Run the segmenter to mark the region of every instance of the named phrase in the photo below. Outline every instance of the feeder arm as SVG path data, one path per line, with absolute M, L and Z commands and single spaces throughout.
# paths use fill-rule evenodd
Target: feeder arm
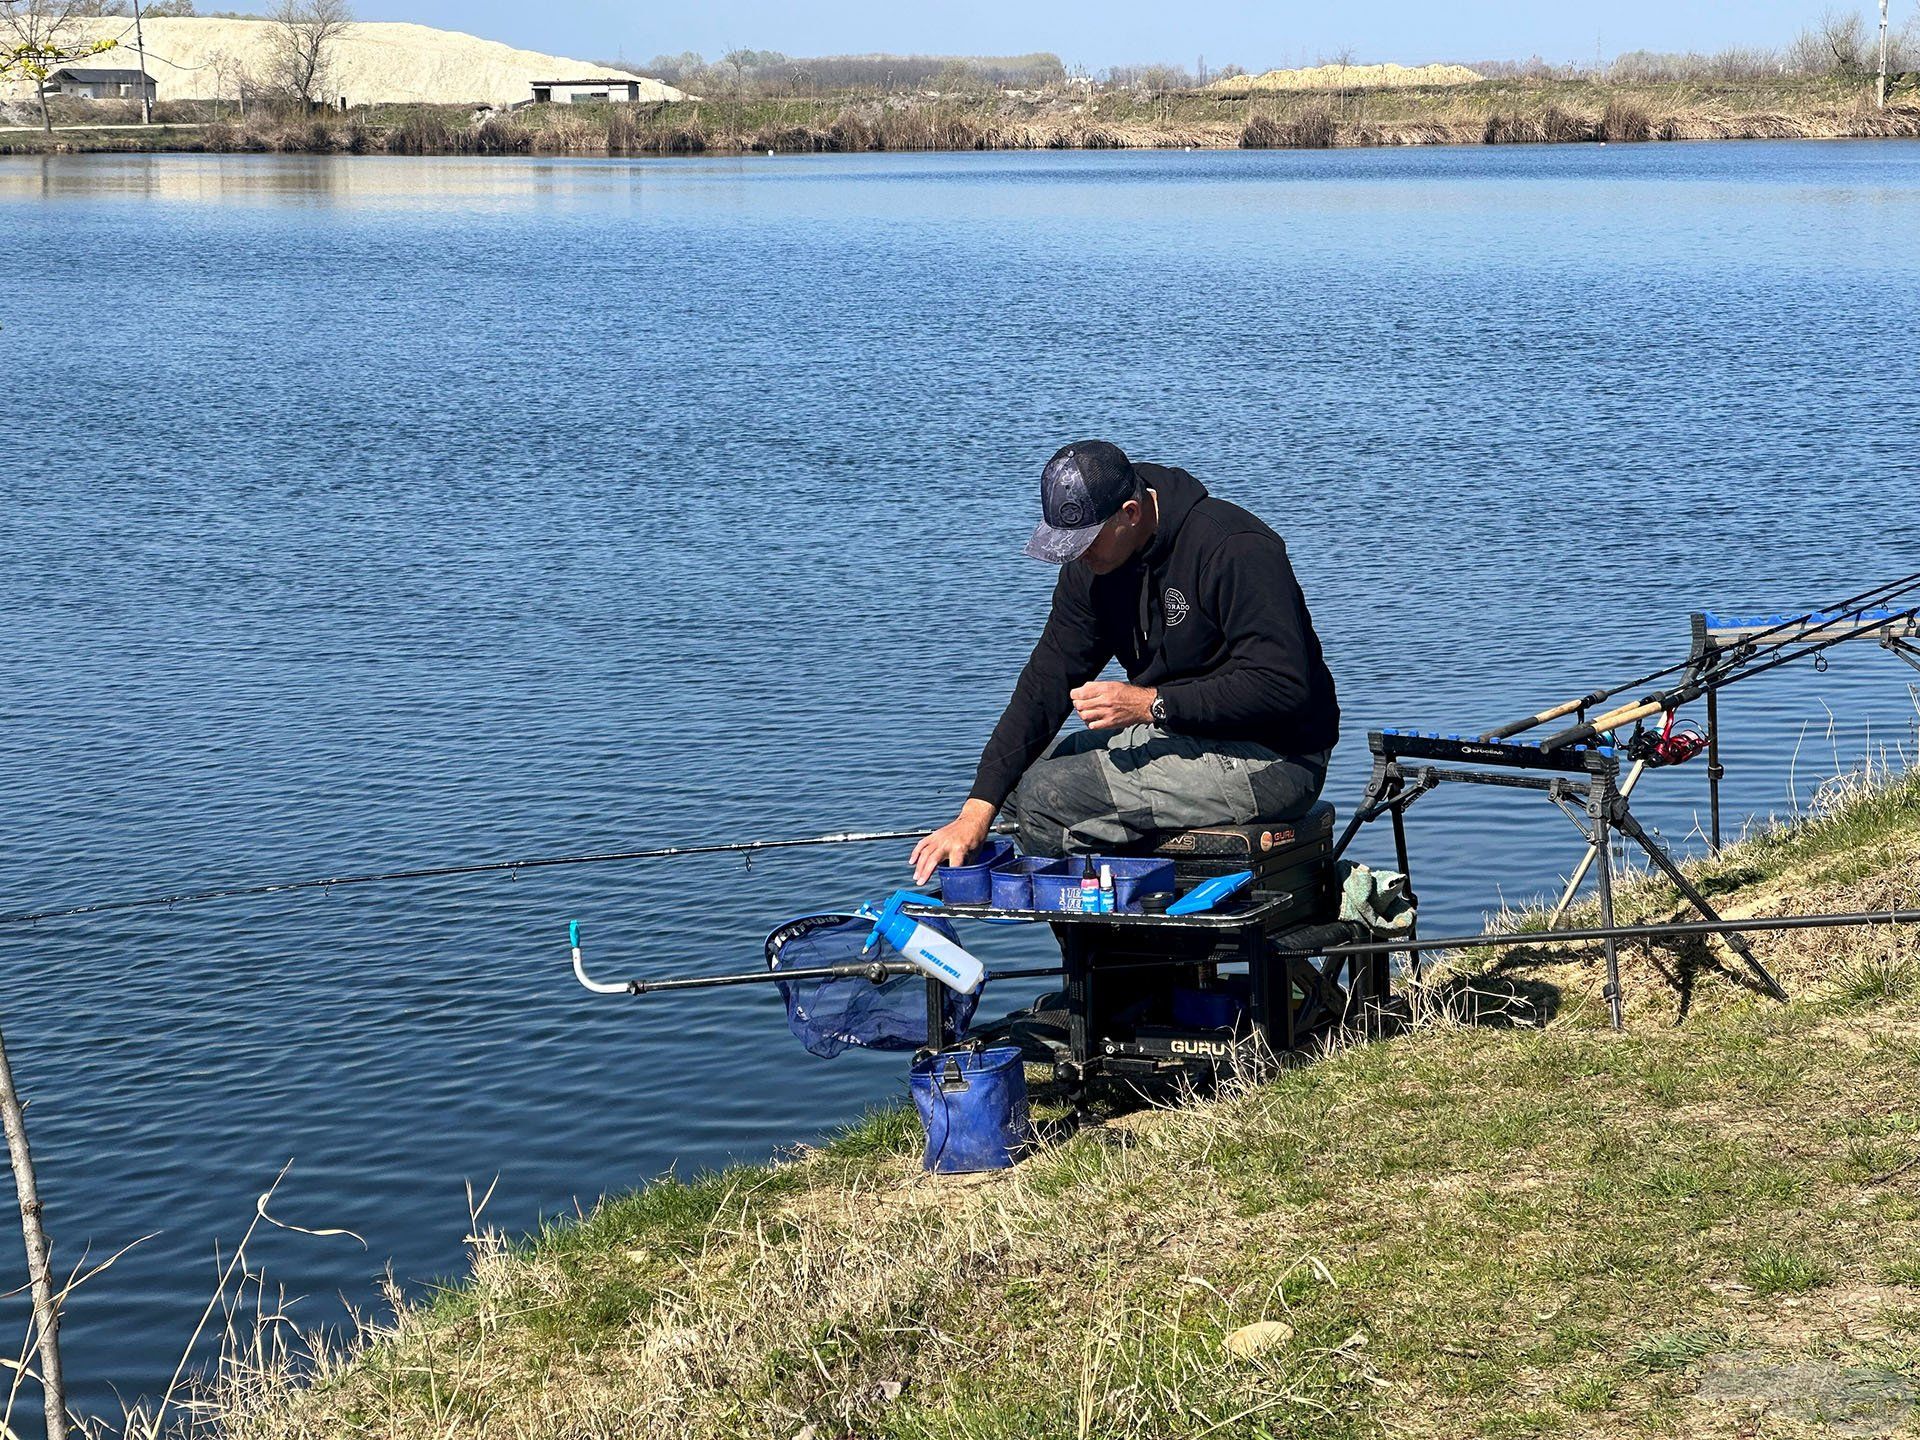
M 579 935 L 579 921 L 570 921 L 569 937 L 573 970 L 578 981 L 588 990 L 603 995 L 638 995 L 655 992 L 715 988 L 745 984 L 842 978 L 863 978 L 877 984 L 898 975 L 919 973 L 915 965 L 899 960 L 874 960 L 831 966 L 651 980 L 634 979 L 612 982 L 593 979 L 585 970 Z

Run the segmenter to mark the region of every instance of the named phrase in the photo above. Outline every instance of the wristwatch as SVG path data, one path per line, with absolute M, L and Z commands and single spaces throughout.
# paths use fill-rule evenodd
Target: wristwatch
M 1167 721 L 1165 697 L 1156 694 L 1150 705 L 1150 716 L 1155 725 L 1165 729 Z

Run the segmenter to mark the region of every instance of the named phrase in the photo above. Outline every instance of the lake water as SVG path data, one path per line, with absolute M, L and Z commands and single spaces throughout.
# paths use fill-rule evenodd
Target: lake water
M 980 155 L 667 161 L 97 157 L 0 160 L 5 452 L 0 469 L 0 911 L 358 868 L 939 822 L 951 812 L 1041 618 L 1050 572 L 1020 556 L 1045 456 L 1090 434 L 1190 470 L 1285 533 L 1340 685 L 1347 729 L 1328 794 L 1352 805 L 1371 726 L 1477 729 L 1683 655 L 1689 610 L 1803 606 L 1917 569 L 1920 145 L 1858 142 L 1307 153 Z M 666 1170 L 765 1156 L 903 1093 L 900 1057 L 804 1055 L 767 992 L 596 999 L 569 977 L 564 923 L 581 918 L 596 965 L 621 972 L 751 968 L 774 922 L 874 895 L 900 879 L 905 846 L 663 866 L 602 866 L 125 913 L 0 931 L 1 1024 L 26 1091 L 51 1229 L 67 1263 L 160 1232 L 75 1297 L 66 1334 L 80 1400 L 105 1409 L 163 1385 L 256 1198 L 290 1159 L 273 1211 L 295 1225 L 351 1228 L 369 1243 L 271 1232 L 255 1254 L 316 1325 L 367 1299 L 387 1259 L 411 1286 L 461 1270 L 468 1181 L 499 1184 L 486 1218 L 513 1230 Z M 1729 798 L 1738 813 L 1783 813 L 1867 750 L 1911 739 L 1910 673 L 1869 646 L 1728 694 Z M 1473 927 L 1486 907 L 1549 887 L 1577 855 L 1566 820 L 1529 796 L 1444 793 L 1413 811 L 1413 846 L 1431 927 Z M 1679 841 L 1705 806 L 1701 765 L 1650 780 L 1641 813 Z M 1045 941 L 988 936 L 989 959 L 1041 958 Z M 0 1226 L 0 1290 L 19 1283 L 18 1246 Z M 17 1299 L 0 1302 L 0 1337 L 23 1328 Z

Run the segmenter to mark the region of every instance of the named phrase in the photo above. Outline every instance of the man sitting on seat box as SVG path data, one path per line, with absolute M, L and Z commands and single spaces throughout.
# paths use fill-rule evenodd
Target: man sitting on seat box
M 982 755 L 969 798 L 955 819 L 917 843 L 910 860 L 918 883 L 939 864 L 959 864 L 984 841 L 1004 804 L 1024 853 L 1051 856 L 1137 848 L 1170 834 L 1211 825 L 1246 825 L 1299 817 L 1317 800 L 1339 729 L 1335 688 L 1281 538 L 1253 515 L 1213 496 L 1185 470 L 1130 461 L 1116 445 L 1088 440 L 1060 449 L 1042 470 L 1042 519 L 1025 553 L 1062 567 L 1046 626 Z M 1038 760 L 1072 709 L 1090 728 L 1063 738 Z M 1130 676 L 1126 684 L 1095 679 L 1114 657 Z

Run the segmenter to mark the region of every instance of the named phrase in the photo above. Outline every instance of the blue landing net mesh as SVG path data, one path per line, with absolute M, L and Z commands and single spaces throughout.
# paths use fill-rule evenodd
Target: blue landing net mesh
M 926 979 L 917 973 L 893 977 L 879 984 L 858 976 L 778 982 L 791 1031 L 812 1054 L 830 1058 L 853 1046 L 882 1050 L 913 1050 L 927 1044 Z M 882 941 L 875 952 L 861 953 L 874 922 L 840 912 L 803 917 L 783 924 L 767 938 L 766 952 L 769 968 L 777 972 L 900 958 Z M 947 1024 L 952 1037 L 963 1036 L 974 1014 L 979 992 L 965 996 L 942 986 Z M 950 938 L 956 938 L 951 926 L 936 917 L 923 921 Z

